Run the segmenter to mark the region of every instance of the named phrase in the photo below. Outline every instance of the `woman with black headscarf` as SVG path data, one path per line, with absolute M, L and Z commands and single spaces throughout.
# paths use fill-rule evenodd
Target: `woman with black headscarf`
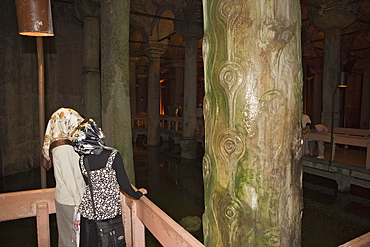
M 89 120 L 80 124 L 73 135 L 74 150 L 80 155 L 80 166 L 86 185 L 87 185 L 80 205 L 81 219 L 81 227 L 80 246 L 85 247 L 102 246 L 99 239 L 95 221 L 106 221 L 112 219 L 117 219 L 121 220 L 122 214 L 119 191 L 121 189 L 128 195 L 136 199 L 140 199 L 142 195 L 147 193 L 146 189 L 142 188 L 135 191 L 130 183 L 124 168 L 122 158 L 118 151 L 113 148 L 106 146 L 103 141 L 104 135 L 93 120 Z M 110 246 L 125 246 L 124 234 L 116 234 L 116 236 L 112 235 L 112 241 L 117 244 Z M 93 201 L 91 197 L 91 190 L 93 193 Z

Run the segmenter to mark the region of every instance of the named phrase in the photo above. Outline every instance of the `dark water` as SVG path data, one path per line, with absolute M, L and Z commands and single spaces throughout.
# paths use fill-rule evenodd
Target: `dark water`
M 304 174 L 304 209 L 302 221 L 302 247 L 326 247 L 337 246 L 370 231 L 370 209 L 369 190 L 358 187 L 351 187 L 351 194 L 342 194 L 337 192 L 335 182 L 315 176 Z M 136 186 L 148 188 L 147 197 L 177 222 L 188 216 L 196 216 L 201 218 L 204 210 L 203 193 L 203 182 L 201 162 L 201 153 L 197 160 L 181 160 L 178 156 L 178 149 L 148 148 L 135 147 L 135 166 Z M 19 220 L 0 223 L 0 246 L 37 246 L 35 223 L 35 218 L 28 218 Z M 39 170 L 29 172 L 1 179 L 1 192 L 34 189 L 39 188 Z M 52 246 L 57 246 L 57 235 L 55 215 L 52 215 L 50 220 Z M 161 246 L 153 236 L 147 230 L 146 237 L 146 246 L 150 247 Z M 202 229 L 191 233 L 203 242 Z M 48 186 L 53 187 L 52 172 L 48 172 Z

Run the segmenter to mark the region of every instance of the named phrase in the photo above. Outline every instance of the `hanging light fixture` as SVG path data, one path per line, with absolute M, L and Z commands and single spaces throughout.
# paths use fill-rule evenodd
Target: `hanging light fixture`
M 18 22 L 18 29 L 20 35 L 45 37 L 46 36 L 54 36 L 52 22 L 51 7 L 50 0 L 15 0 Z
M 43 144 L 43 140 L 45 128 L 45 105 L 44 100 L 45 96 L 44 77 L 44 57 L 42 37 L 54 36 L 52 22 L 51 7 L 50 0 L 15 0 L 18 23 L 18 30 L 20 35 L 31 36 L 36 37 L 38 68 L 38 94 L 39 116 L 39 131 L 40 151 Z M 46 170 L 42 167 L 42 159 L 40 156 L 40 166 L 41 188 L 46 188 L 47 184 Z
M 341 72 L 339 75 L 339 82 L 337 86 L 337 87 L 342 88 L 346 88 L 347 86 L 347 82 L 348 72 Z

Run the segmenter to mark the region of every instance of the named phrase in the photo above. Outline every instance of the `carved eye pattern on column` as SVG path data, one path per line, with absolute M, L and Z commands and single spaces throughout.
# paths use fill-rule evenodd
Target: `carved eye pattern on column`
M 226 23 L 231 23 L 233 25 L 235 21 L 241 19 L 239 18 L 242 8 L 242 6 L 237 4 L 235 1 L 231 0 L 226 0 L 220 2 L 217 8 L 220 13 L 219 15 L 218 15 L 221 20 Z
M 243 80 L 244 75 L 244 71 L 241 65 L 235 62 L 229 61 L 227 61 L 227 62 L 223 64 L 220 70 L 219 74 L 219 78 L 221 86 L 223 87 L 225 91 L 234 94 L 234 93 Z
M 280 91 L 276 90 L 269 90 L 262 95 L 259 101 L 260 108 L 266 113 L 269 115 L 272 115 L 283 114 L 284 110 L 284 105 L 286 104 L 287 100 Z
M 205 154 L 203 157 L 202 167 L 203 169 L 203 176 L 205 181 L 203 182 L 205 182 L 209 179 L 210 173 L 210 163 L 208 154 Z
M 232 130 L 227 130 L 220 134 L 220 135 L 218 139 L 219 141 L 219 147 L 224 163 L 229 164 L 232 166 L 236 166 L 237 162 L 244 153 L 245 143 L 243 137 L 236 132 Z
M 228 153 L 229 155 L 235 151 L 236 147 L 235 147 L 236 145 L 234 141 L 232 140 L 227 140 L 224 144 L 224 148 L 227 154 Z
M 241 245 L 237 245 L 242 243 L 242 239 L 248 236 L 252 233 L 255 226 L 255 221 L 253 212 L 248 206 L 244 204 L 237 198 L 229 194 L 227 194 L 218 204 L 218 211 L 222 213 L 217 215 L 222 223 L 227 226 L 229 226 L 224 229 L 229 229 L 230 232 L 221 233 L 223 236 L 222 243 L 223 241 L 224 246 L 243 246 Z

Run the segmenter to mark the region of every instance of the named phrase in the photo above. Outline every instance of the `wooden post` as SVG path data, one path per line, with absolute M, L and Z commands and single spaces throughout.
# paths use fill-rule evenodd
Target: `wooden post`
M 49 215 L 48 202 L 39 202 L 37 203 L 36 204 L 36 216 L 37 226 L 38 246 L 41 247 L 50 247 L 50 236 L 49 219 Z M 71 232 L 72 230 L 72 225 L 71 227 Z
M 137 205 L 135 201 L 132 201 L 131 209 L 132 225 L 132 239 L 134 244 L 133 247 L 145 247 L 145 228 L 143 224 L 137 216 Z

